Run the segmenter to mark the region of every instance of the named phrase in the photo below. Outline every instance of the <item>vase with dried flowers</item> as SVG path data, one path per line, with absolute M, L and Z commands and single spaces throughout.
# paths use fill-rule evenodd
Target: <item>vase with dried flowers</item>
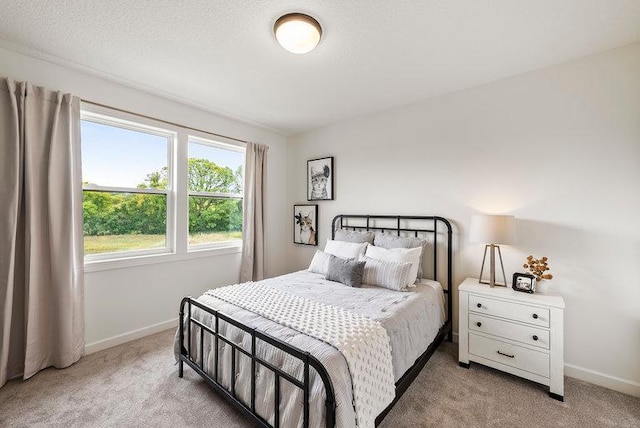
M 553 279 L 553 275 L 549 273 L 544 273 L 549 271 L 550 269 L 548 266 L 548 257 L 542 257 L 539 259 L 534 258 L 532 255 L 529 255 L 526 260 L 525 264 L 522 266 L 526 269 L 528 269 L 531 274 L 535 276 L 537 281 L 540 281 L 544 279 L 549 280 Z

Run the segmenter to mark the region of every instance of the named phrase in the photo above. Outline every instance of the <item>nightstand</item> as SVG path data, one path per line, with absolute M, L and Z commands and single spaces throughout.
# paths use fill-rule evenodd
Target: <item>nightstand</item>
M 564 302 L 563 297 L 538 293 L 530 294 L 516 291 L 508 287 L 497 287 L 491 288 L 487 285 L 478 283 L 478 279 L 468 278 L 459 286 L 459 365 L 468 368 L 471 361 L 479 363 L 550 387 L 549 396 L 564 402 L 563 316 Z

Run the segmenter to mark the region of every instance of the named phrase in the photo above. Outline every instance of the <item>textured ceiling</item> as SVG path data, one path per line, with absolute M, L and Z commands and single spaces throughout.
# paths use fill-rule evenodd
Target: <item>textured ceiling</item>
M 67 65 L 71 64 L 221 114 L 257 123 L 285 134 L 292 134 L 351 118 L 411 103 L 422 99 L 488 82 L 640 40 L 640 0 L 415 0 L 411 1 L 371 0 L 179 0 L 0 0 L 0 37 L 5 47 L 54 56 Z M 276 44 L 271 28 L 278 17 L 293 10 L 313 15 L 323 26 L 323 38 L 317 49 L 305 56 L 290 54 Z

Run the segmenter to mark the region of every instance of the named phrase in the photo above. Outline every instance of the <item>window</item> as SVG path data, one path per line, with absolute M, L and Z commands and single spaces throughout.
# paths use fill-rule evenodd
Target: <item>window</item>
M 188 170 L 189 246 L 208 244 L 227 241 L 242 240 L 242 222 L 243 218 L 242 207 L 244 151 L 240 148 L 191 136 L 189 140 Z
M 98 263 L 108 269 L 103 262 L 125 261 L 124 266 L 157 261 L 142 256 L 157 256 L 165 258 L 185 257 L 192 251 L 212 250 L 219 251 L 239 251 L 242 237 L 244 160 L 245 146 L 234 141 L 140 117 L 100 107 L 83 106 L 81 122 L 85 261 Z
M 96 114 L 83 112 L 81 123 L 83 184 L 83 227 L 85 255 L 90 256 L 113 253 L 134 252 L 166 252 L 171 249 L 170 234 L 168 228 L 171 181 L 171 155 L 175 134 L 167 131 Z

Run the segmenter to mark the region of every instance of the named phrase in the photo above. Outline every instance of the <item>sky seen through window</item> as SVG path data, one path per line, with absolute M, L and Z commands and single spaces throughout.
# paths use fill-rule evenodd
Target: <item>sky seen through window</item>
M 167 137 L 152 134 L 98 123 L 82 119 L 81 125 L 83 182 L 89 183 L 101 186 L 135 188 L 144 183 L 148 174 L 160 170 L 168 165 L 168 153 L 169 141 Z M 228 166 L 235 172 L 244 160 L 244 153 L 221 149 L 190 141 L 189 148 L 189 157 L 208 159 L 221 166 Z

